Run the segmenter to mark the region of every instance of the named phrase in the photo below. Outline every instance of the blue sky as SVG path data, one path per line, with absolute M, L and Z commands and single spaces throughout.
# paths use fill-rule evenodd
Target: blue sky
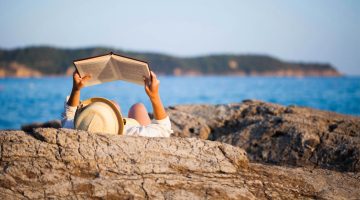
M 352 75 L 360 75 L 360 1 L 354 0 L 320 0 L 316 1 L 306 0 L 282 1 L 284 0 L 266 1 L 254 0 L 248 1 L 232 0 L 212 1 L 195 0 L 169 1 L 163 0 L 141 1 L 107 1 L 81 0 L 75 1 L 67 0 L 57 1 L 43 0 L 29 1 L 0 0 L 0 48 L 7 48 L 23 47 L 30 45 L 51 45 L 61 47 L 87 47 L 96 45 L 113 47 L 128 50 L 157 52 L 180 56 L 192 56 L 225 53 L 246 54 L 267 54 L 289 61 L 322 62 L 331 63 L 344 73 Z

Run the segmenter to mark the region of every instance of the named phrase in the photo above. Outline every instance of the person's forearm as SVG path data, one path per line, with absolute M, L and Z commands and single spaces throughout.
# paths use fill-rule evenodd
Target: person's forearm
M 167 117 L 167 114 L 161 100 L 159 95 L 154 96 L 156 97 L 150 98 L 150 100 L 152 104 L 154 116 L 156 120 L 161 120 Z
M 80 90 L 78 89 L 73 88 L 71 92 L 70 98 L 69 98 L 67 103 L 68 105 L 73 107 L 77 107 L 80 101 Z

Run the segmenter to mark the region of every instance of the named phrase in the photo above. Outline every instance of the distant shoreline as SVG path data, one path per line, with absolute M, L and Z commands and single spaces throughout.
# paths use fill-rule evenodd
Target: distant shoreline
M 221 54 L 192 57 L 179 57 L 156 53 L 147 53 L 126 51 L 104 47 L 98 47 L 74 49 L 59 48 L 46 46 L 40 46 L 38 47 L 31 47 L 12 49 L 10 50 L 0 49 L 0 77 L 30 77 L 71 75 L 74 69 L 73 60 L 114 52 L 126 56 L 146 61 L 152 70 L 159 74 L 179 76 L 206 76 L 210 75 L 233 76 L 263 76 L 286 77 L 329 76 L 339 76 L 343 75 L 330 63 L 310 62 L 301 62 L 285 61 L 278 58 L 267 55 Z
M 291 78 L 292 77 L 296 78 L 309 77 L 345 77 L 350 76 L 344 74 L 336 73 L 320 74 L 322 73 L 315 74 L 317 73 L 311 74 L 307 74 L 295 75 L 297 74 L 291 75 L 284 75 L 282 74 L 280 75 L 276 73 L 271 73 L 269 72 L 265 74 L 260 73 L 248 74 L 196 74 L 180 74 L 182 75 L 167 74 L 159 73 L 158 75 L 162 76 L 183 77 L 217 77 L 215 76 L 223 77 L 227 77 L 225 76 L 232 77 L 287 77 Z M 63 74 L 59 75 L 24 75 L 16 76 L 18 75 L 2 76 L 0 74 L 0 79 L 9 78 L 17 78 L 21 79 L 22 78 L 39 78 L 60 77 L 69 77 L 72 75 L 68 74 Z

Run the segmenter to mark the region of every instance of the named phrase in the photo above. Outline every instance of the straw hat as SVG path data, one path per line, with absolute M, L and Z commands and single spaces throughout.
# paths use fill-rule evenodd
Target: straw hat
M 95 97 L 96 98 L 91 98 L 81 102 L 77 109 L 74 120 L 74 125 L 75 129 L 85 130 L 91 132 L 105 133 L 112 134 L 116 134 L 123 135 L 124 125 L 127 121 L 122 117 L 120 109 L 111 101 L 105 98 Z

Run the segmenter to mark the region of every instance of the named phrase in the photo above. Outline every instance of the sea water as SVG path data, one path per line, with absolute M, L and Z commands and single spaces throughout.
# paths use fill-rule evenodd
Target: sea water
M 216 104 L 240 102 L 246 99 L 255 99 L 285 105 L 293 105 L 304 106 L 352 115 L 360 116 L 360 77 L 335 77 L 331 78 L 323 77 L 300 78 L 272 77 L 252 77 L 220 76 L 186 77 L 160 76 L 160 91 L 163 102 L 165 106 L 181 104 L 192 104 L 197 103 Z M 26 124 L 34 122 L 43 122 L 55 119 L 60 119 L 66 96 L 70 94 L 73 80 L 69 77 L 45 77 L 43 78 L 10 78 L 0 79 L 0 129 L 19 129 L 22 124 Z M 131 105 L 138 102 L 143 102 L 151 112 L 151 105 L 142 86 L 118 81 L 85 88 L 81 92 L 81 98 L 84 99 L 96 96 L 103 97 L 117 101 L 121 107 L 122 113 L 126 115 Z

